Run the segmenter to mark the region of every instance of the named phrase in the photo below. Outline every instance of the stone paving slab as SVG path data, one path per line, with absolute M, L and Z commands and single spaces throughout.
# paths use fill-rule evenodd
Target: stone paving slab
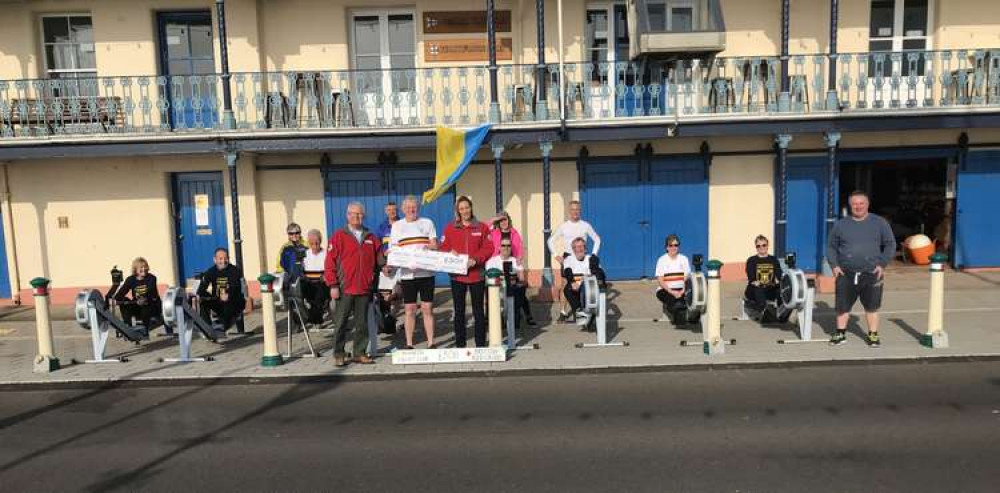
M 331 330 L 312 331 L 314 344 L 326 356 L 318 358 L 293 358 L 277 368 L 261 368 L 262 338 L 258 311 L 247 318 L 250 335 L 230 337 L 218 344 L 195 338 L 193 356 L 210 356 L 215 360 L 204 363 L 159 363 L 160 358 L 177 357 L 176 340 L 157 335 L 139 346 L 113 339 L 109 342 L 108 356 L 127 356 L 126 363 L 91 364 L 71 363 L 91 358 L 90 334 L 70 320 L 53 321 L 56 352 L 65 367 L 50 374 L 32 374 L 31 361 L 36 351 L 34 322 L 0 317 L 0 386 L 51 384 L 91 384 L 128 381 L 145 384 L 190 382 L 199 380 L 268 381 L 311 378 L 413 378 L 536 372 L 625 371 L 658 368 L 710 367 L 724 365 L 821 364 L 859 363 L 894 360 L 969 358 L 1000 358 L 1000 274 L 990 273 L 951 282 L 958 285 L 946 293 L 945 323 L 952 347 L 934 350 L 921 346 L 917 340 L 926 327 L 927 291 L 919 289 L 915 279 L 907 289 L 887 290 L 882 320 L 883 348 L 868 348 L 861 338 L 863 330 L 855 317 L 847 345 L 832 348 L 824 342 L 778 345 L 777 340 L 798 338 L 793 328 L 762 327 L 753 322 L 733 320 L 741 285 L 726 284 L 723 305 L 723 337 L 737 340 L 723 355 L 709 356 L 702 354 L 700 332 L 653 321 L 660 316 L 649 282 L 614 283 L 610 295 L 610 328 L 614 340 L 630 342 L 628 347 L 574 348 L 577 343 L 595 342 L 595 334 L 580 331 L 575 325 L 550 323 L 556 308 L 545 303 L 532 306 L 542 326 L 524 335 L 527 342 L 539 344 L 541 349 L 514 351 L 506 363 L 408 365 L 393 365 L 386 354 L 374 365 L 335 368 L 331 356 Z M 813 330 L 814 338 L 825 338 L 833 329 L 832 295 L 819 295 Z M 435 309 L 438 326 L 438 345 L 452 346 L 450 303 L 444 301 Z M 378 346 L 383 352 L 392 348 L 394 338 L 382 337 Z M 304 353 L 304 341 L 299 334 L 294 340 L 296 352 Z M 278 314 L 279 335 L 284 322 L 284 314 Z M 691 347 L 681 347 L 682 340 L 693 342 Z M 284 353 L 285 344 L 283 336 L 278 347 Z

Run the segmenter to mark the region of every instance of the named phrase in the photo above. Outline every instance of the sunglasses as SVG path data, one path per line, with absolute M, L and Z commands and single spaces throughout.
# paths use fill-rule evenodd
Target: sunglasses
M 288 235 L 291 236 L 301 235 L 301 232 L 289 232 Z
M 500 246 L 504 248 L 509 248 L 513 245 L 507 244 L 501 244 Z
M 667 245 L 669 247 L 678 247 L 681 245 L 678 243 L 672 243 Z
M 766 244 L 758 244 L 757 243 L 756 248 L 765 248 L 769 246 Z

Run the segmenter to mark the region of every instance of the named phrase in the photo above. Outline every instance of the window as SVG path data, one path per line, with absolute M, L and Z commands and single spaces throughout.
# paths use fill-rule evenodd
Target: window
M 45 61 L 46 77 L 54 79 L 97 77 L 96 61 L 92 21 L 89 15 L 72 15 L 47 15 L 42 17 L 43 48 Z
M 616 69 L 616 63 L 629 61 L 629 34 L 627 28 L 627 21 L 625 5 L 620 4 L 596 5 L 589 6 L 586 15 L 586 30 L 587 56 L 592 68 L 591 79 L 596 82 L 607 83 L 606 76 L 601 74 L 601 63 L 607 63 L 608 73 L 613 76 Z
M 695 21 L 697 17 L 697 11 L 698 3 L 694 0 L 650 0 L 647 4 L 647 12 L 650 30 L 654 32 L 691 32 L 695 30 Z
M 869 51 L 878 52 L 927 51 L 930 26 L 930 0 L 872 0 L 870 16 Z M 902 75 L 906 76 L 910 74 L 910 67 L 905 58 L 901 68 Z M 917 63 L 917 73 L 923 75 L 924 63 L 922 58 Z M 873 71 L 874 67 L 869 66 L 869 74 Z

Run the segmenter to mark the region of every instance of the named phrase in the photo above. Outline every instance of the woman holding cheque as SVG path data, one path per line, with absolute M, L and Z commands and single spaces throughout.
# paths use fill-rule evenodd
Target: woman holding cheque
M 466 291 L 470 294 L 475 325 L 475 342 L 477 347 L 486 347 L 487 343 L 486 331 L 484 266 L 493 253 L 494 247 L 490 240 L 490 232 L 488 226 L 475 218 L 471 200 L 465 196 L 461 196 L 456 200 L 455 211 L 456 220 L 446 226 L 440 250 L 459 255 L 468 255 L 468 270 L 465 275 L 451 274 L 451 285 L 454 307 L 454 322 L 455 346 L 461 348 L 466 346 L 466 326 L 465 305 Z

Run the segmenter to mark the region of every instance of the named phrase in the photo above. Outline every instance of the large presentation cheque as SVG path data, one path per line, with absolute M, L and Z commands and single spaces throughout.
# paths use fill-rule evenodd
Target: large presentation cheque
M 464 275 L 467 271 L 468 255 L 455 255 L 450 253 L 428 250 L 397 248 L 390 251 L 387 260 L 388 265 L 394 267 L 401 267 Z

